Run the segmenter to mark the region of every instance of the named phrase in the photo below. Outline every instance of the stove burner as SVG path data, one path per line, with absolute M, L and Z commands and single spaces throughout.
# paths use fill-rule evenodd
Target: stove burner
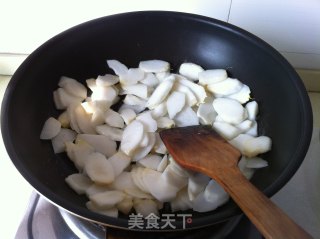
M 15 238 L 22 238 L 37 239 L 41 238 L 54 239 L 91 239 L 114 238 L 130 239 L 134 238 L 155 239 L 194 239 L 198 238 L 223 239 L 236 239 L 240 238 L 253 239 L 261 239 L 262 237 L 255 228 L 248 220 L 245 216 L 238 216 L 226 222 L 215 224 L 211 226 L 199 229 L 187 230 L 175 232 L 142 232 L 123 230 L 112 228 L 106 228 L 96 223 L 83 219 L 58 208 L 36 193 L 31 201 L 26 219 L 26 222 L 21 224 Z

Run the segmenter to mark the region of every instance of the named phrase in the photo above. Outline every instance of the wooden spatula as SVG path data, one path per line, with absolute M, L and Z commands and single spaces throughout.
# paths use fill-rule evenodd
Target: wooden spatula
M 178 164 L 188 169 L 203 173 L 217 181 L 229 194 L 265 238 L 284 239 L 296 239 L 313 238 L 292 220 L 280 209 L 260 191 L 247 180 L 242 174 L 237 165 L 241 153 L 215 132 L 211 127 L 197 126 L 189 126 L 191 127 L 175 128 L 161 131 L 160 135 L 169 152 Z

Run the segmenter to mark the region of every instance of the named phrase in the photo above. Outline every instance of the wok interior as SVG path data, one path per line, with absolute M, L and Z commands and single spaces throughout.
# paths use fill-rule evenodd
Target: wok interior
M 54 155 L 50 141 L 41 141 L 39 137 L 44 121 L 50 116 L 58 116 L 59 112 L 54 107 L 52 93 L 56 88 L 60 76 L 65 75 L 83 82 L 87 79 L 112 71 L 107 70 L 106 59 L 116 59 L 131 67 L 137 67 L 140 60 L 159 59 L 169 61 L 174 72 L 182 62 L 193 62 L 200 65 L 205 69 L 216 68 L 226 68 L 230 76 L 237 78 L 249 86 L 255 99 L 259 104 L 259 114 L 260 132 L 271 137 L 273 142 L 272 150 L 263 156 L 269 163 L 269 167 L 257 171 L 251 182 L 270 196 L 280 189 L 289 179 L 302 161 L 309 139 L 305 136 L 310 130 L 307 105 L 304 90 L 297 76 L 285 61 L 273 50 L 259 40 L 220 22 L 190 15 L 166 13 L 136 13 L 107 17 L 83 24 L 55 37 L 42 46 L 29 57 L 14 75 L 8 89 L 4 103 L 6 111 L 3 117 L 3 134 L 8 151 L 14 163 L 26 179 L 42 194 L 50 200 L 72 212 L 87 218 L 116 226 L 127 227 L 127 218 L 113 219 L 90 212 L 85 206 L 87 199 L 74 193 L 64 181 L 65 177 L 77 171 L 65 154 Z M 231 201 L 215 211 L 204 213 L 193 213 L 193 227 L 207 225 L 224 220 L 240 212 Z

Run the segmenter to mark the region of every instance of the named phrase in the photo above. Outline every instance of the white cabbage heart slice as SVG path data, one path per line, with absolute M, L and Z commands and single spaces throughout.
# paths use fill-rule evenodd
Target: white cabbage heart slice
M 212 92 L 215 95 L 228 96 L 226 95 L 234 94 L 239 91 L 240 91 L 243 86 L 243 85 L 238 79 L 228 78 L 226 80 L 220 81 L 220 82 L 208 85 L 207 86 L 208 91 Z
M 179 83 L 187 87 L 193 92 L 197 99 L 197 103 L 203 103 L 205 99 L 207 96 L 207 94 L 204 87 L 189 80 L 184 77 L 179 75 L 175 75 Z
M 204 191 L 205 187 L 206 187 L 210 180 L 210 177 L 207 176 L 201 173 L 194 173 L 189 176 L 188 181 L 187 190 L 190 201 L 193 201 L 198 195 L 199 194 Z
M 127 125 L 133 121 L 136 117 L 136 114 L 134 110 L 127 108 L 123 108 L 125 109 L 119 110 L 119 112 L 125 123 Z
M 62 128 L 61 129 L 57 135 L 53 138 L 52 138 L 51 142 L 53 147 L 54 153 L 60 153 L 64 152 L 66 148 L 65 144 L 67 143 L 65 142 L 73 142 L 76 137 L 76 132 L 72 130 L 68 129 Z
M 182 63 L 179 68 L 179 74 L 180 74 L 192 80 L 193 81 L 197 81 L 199 77 L 199 73 L 204 71 L 204 69 L 200 66 L 196 64 L 188 62 L 184 63 Z
M 109 67 L 110 68 L 115 72 L 115 74 L 119 76 L 124 75 L 128 72 L 128 68 L 124 64 L 117 60 L 107 60 L 107 64 Z
M 151 112 L 152 111 L 146 111 L 136 116 L 136 120 L 140 121 L 143 125 L 146 132 L 155 132 L 157 129 L 157 121 L 153 119 Z
M 187 187 L 184 188 L 178 192 L 176 198 L 170 202 L 171 208 L 173 212 L 190 209 L 192 208 L 192 203 L 189 198 L 188 193 Z
M 258 103 L 255 101 L 250 101 L 252 102 L 248 102 L 245 106 L 246 109 L 248 113 L 248 119 L 251 120 L 256 120 L 256 117 L 258 113 Z
M 162 159 L 162 157 L 158 155 L 152 154 L 150 154 L 146 156 L 138 161 L 137 164 L 142 166 L 148 168 L 155 170 L 157 170 L 158 167 Z
M 238 128 L 230 124 L 223 122 L 215 122 L 213 123 L 213 127 L 217 132 L 217 133 L 227 140 L 230 140 L 234 138 L 240 134 L 241 132 Z
M 84 168 L 84 172 L 88 175 L 90 179 L 96 183 L 101 184 L 109 184 L 113 182 L 115 178 L 113 166 L 112 165 L 103 154 L 96 152 L 95 152 L 88 155 L 88 159 L 85 162 Z
M 110 125 L 103 124 L 105 125 L 100 125 L 96 126 L 96 132 L 99 134 L 104 135 L 108 137 L 112 140 L 117 141 L 122 141 L 123 129 L 121 129 L 109 126 Z
M 70 105 L 74 103 L 82 103 L 80 102 L 84 99 L 81 98 L 70 94 L 62 88 L 59 88 L 53 92 L 53 96 L 55 105 L 57 109 L 61 110 L 65 109 Z
M 106 75 L 99 75 L 96 80 L 96 86 L 102 86 L 102 87 L 114 85 L 118 83 L 119 81 L 119 77 L 114 75 L 108 74 L 104 74 Z
M 133 85 L 137 84 L 137 82 L 142 80 L 144 77 L 144 71 L 138 68 L 130 68 L 125 74 L 121 74 L 120 77 L 120 84 L 121 82 L 122 86 L 127 85 Z
M 174 117 L 175 125 L 178 127 L 182 127 L 195 125 L 199 125 L 199 119 L 196 114 L 191 107 L 186 106 Z
M 89 197 L 90 200 L 93 204 L 102 209 L 107 209 L 115 207 L 116 204 L 120 202 L 125 198 L 125 194 L 123 192 L 112 190 L 114 191 L 108 191 L 100 193 L 95 194 Z
M 105 121 L 109 126 L 119 128 L 123 128 L 124 126 L 124 121 L 120 114 L 118 112 L 111 110 L 113 109 L 108 109 L 105 113 Z
M 254 169 L 266 167 L 268 166 L 268 162 L 259 157 L 254 157 L 252 158 L 248 158 L 247 160 L 246 167 L 249 168 L 254 168 Z
M 123 191 L 126 189 L 132 188 L 135 189 L 139 189 L 134 182 L 132 176 L 132 174 L 133 173 L 124 171 L 118 175 L 110 186 L 114 189 L 116 190 Z
M 94 183 L 88 177 L 81 173 L 75 173 L 77 174 L 72 174 L 65 178 L 66 183 L 77 193 L 80 195 L 83 194 L 85 194 L 86 190 Z
M 120 144 L 120 149 L 125 153 L 130 156 L 132 156 L 135 150 L 139 145 L 144 135 L 144 128 L 143 124 L 139 121 L 138 120 L 134 120 L 125 128 L 123 133 L 122 140 Z
M 184 93 L 186 97 L 186 104 L 191 107 L 197 104 L 198 101 L 194 93 L 186 86 L 177 82 L 176 82 L 173 87 L 173 90 L 179 92 Z
M 209 69 L 211 70 L 206 70 L 199 73 L 198 78 L 199 76 L 199 84 L 204 85 L 209 85 L 213 84 L 226 80 L 228 77 L 226 70 L 222 69 Z
M 141 214 L 143 217 L 147 217 L 148 216 L 152 213 L 155 215 L 159 215 L 158 209 L 158 205 L 157 204 L 154 200 L 148 199 L 134 199 L 133 202 L 133 206 L 137 214 Z
M 268 152 L 271 148 L 271 145 L 272 143 L 270 138 L 266 136 L 260 136 L 258 137 L 246 140 L 243 144 L 243 154 L 248 157 L 254 157 L 260 154 Z
M 186 98 L 185 94 L 177 91 L 173 91 L 168 97 L 166 101 L 166 104 L 169 117 L 172 119 L 176 116 L 176 114 L 180 112 L 183 108 L 185 106 Z
M 246 116 L 246 112 L 243 106 L 237 101 L 232 99 L 222 98 L 216 98 L 213 102 L 213 106 L 215 110 L 222 119 L 226 122 L 232 124 L 238 124 L 245 120 Z
M 59 121 L 52 117 L 49 117 L 45 122 L 43 126 L 42 130 L 40 134 L 40 139 L 51 139 L 57 135 L 60 131 L 61 127 L 61 123 Z
M 76 80 L 72 78 L 64 76 L 62 76 L 59 81 L 58 85 L 62 88 L 67 92 L 72 95 L 81 98 L 83 101 L 87 96 L 87 90 L 85 86 Z
M 146 72 L 154 72 L 152 73 L 163 72 L 168 71 L 170 68 L 170 64 L 168 62 L 161 60 L 147 60 L 145 61 L 141 61 L 139 64 L 139 68 Z
M 117 207 L 119 211 L 126 215 L 128 215 L 130 212 L 133 206 L 133 199 L 130 197 L 126 196 L 122 201 L 116 204 L 116 209 Z
M 131 159 L 129 156 L 124 153 L 120 151 L 118 151 L 118 152 L 111 156 L 108 160 L 112 165 L 113 167 L 115 177 L 117 177 L 119 175 L 130 165 Z
M 238 101 L 242 104 L 243 104 L 250 100 L 250 95 L 251 91 L 249 87 L 247 85 L 243 85 L 241 89 L 237 92 L 226 96 L 228 98 L 234 99 Z
M 158 78 L 152 73 L 145 73 L 145 75 L 144 79 L 140 80 L 140 82 L 150 87 L 156 87 L 160 82 Z
M 107 157 L 109 157 L 116 153 L 116 149 L 117 147 L 116 142 L 112 140 L 108 137 L 103 135 L 81 134 L 78 134 L 76 140 L 76 142 L 83 140 L 93 147 L 96 151 L 101 153 Z
M 161 82 L 153 92 L 149 98 L 146 105 L 149 109 L 153 109 L 163 101 L 167 96 L 171 90 L 174 84 L 174 80 L 166 80 L 162 82 Z
M 200 104 L 197 111 L 197 115 L 199 118 L 200 123 L 206 125 L 212 125 L 217 115 L 217 114 L 213 107 L 212 103 L 204 103 Z
M 149 95 L 149 90 L 147 85 L 139 83 L 140 84 L 127 85 L 123 85 L 122 88 L 123 89 L 125 94 L 131 94 L 139 97 L 145 99 L 147 99 Z

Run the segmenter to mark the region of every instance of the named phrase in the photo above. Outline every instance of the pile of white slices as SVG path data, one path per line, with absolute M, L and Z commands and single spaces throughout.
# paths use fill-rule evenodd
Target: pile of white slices
M 189 171 L 180 167 L 167 152 L 158 132 L 162 129 L 202 124 L 210 125 L 223 137 L 240 150 L 243 156 L 239 163 L 239 168 L 247 178 L 251 177 L 255 169 L 267 166 L 268 162 L 256 156 L 271 150 L 271 139 L 265 136 L 258 136 L 256 118 L 258 111 L 258 103 L 250 99 L 250 88 L 236 79 L 228 77 L 227 72 L 223 69 L 204 70 L 201 66 L 191 63 L 182 63 L 178 74 L 170 73 L 170 63 L 160 60 L 140 61 L 138 68 L 129 68 L 116 60 L 107 60 L 107 64 L 116 74 L 106 74 L 86 81 L 87 87 L 74 79 L 63 76 L 58 83 L 59 87 L 53 94 L 56 108 L 63 111 L 57 119 L 50 117 L 44 124 L 40 138 L 52 141 L 52 145 L 55 153 L 65 152 L 80 172 L 66 177 L 66 182 L 77 194 L 85 194 L 89 199 L 86 205 L 90 210 L 117 218 L 119 211 L 127 215 L 133 210 L 146 216 L 152 213 L 157 215 L 165 202 L 170 202 L 172 211 L 191 209 L 200 212 L 210 211 L 225 203 L 230 197 L 216 182 L 205 175 Z M 110 108 L 121 99 L 122 103 L 118 111 Z M 88 96 L 88 87 L 92 93 Z

